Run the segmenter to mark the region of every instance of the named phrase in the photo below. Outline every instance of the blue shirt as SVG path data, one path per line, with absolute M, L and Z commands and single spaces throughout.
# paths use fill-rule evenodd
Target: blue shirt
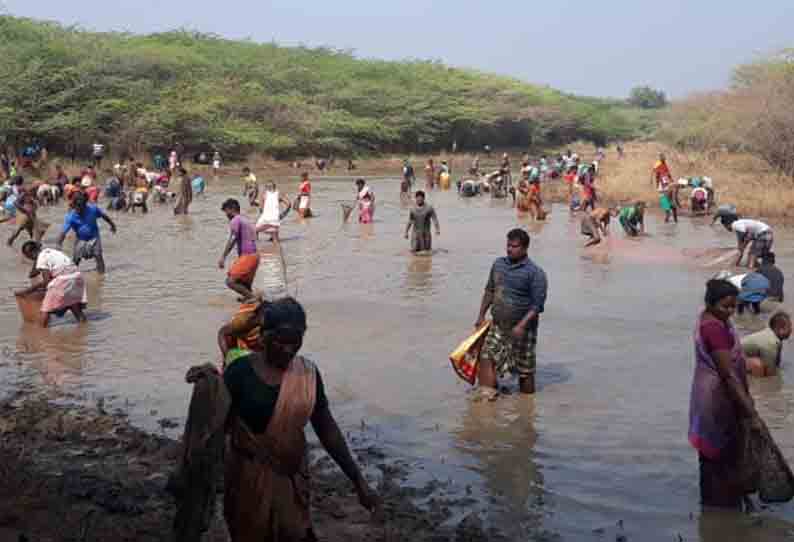
M 82 215 L 78 214 L 76 210 L 71 210 L 66 216 L 62 234 L 66 235 L 70 230 L 74 230 L 77 238 L 82 241 L 91 241 L 99 236 L 99 229 L 97 221 L 100 217 L 105 217 L 104 213 L 96 206 L 92 204 L 87 204 Z
M 547 294 L 547 280 L 545 272 L 528 258 L 516 263 L 512 262 L 508 257 L 501 257 L 494 262 L 485 290 L 493 294 L 493 301 L 491 312 L 495 323 L 503 327 L 512 327 L 525 317 L 530 310 L 534 310 L 540 315 L 544 310 Z

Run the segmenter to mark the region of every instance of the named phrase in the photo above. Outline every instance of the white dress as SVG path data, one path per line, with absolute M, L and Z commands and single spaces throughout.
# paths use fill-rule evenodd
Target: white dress
M 280 206 L 279 208 L 280 199 L 278 191 L 266 191 L 264 195 L 263 209 L 255 227 L 258 229 L 265 228 L 271 229 L 269 228 L 277 229 L 280 225 Z

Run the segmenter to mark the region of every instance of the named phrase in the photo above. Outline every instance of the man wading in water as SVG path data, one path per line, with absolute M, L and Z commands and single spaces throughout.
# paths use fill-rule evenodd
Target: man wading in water
M 432 220 L 437 236 L 440 235 L 440 228 L 436 213 L 433 207 L 425 203 L 425 193 L 418 190 L 415 196 L 416 201 L 416 205 L 410 212 L 409 221 L 406 227 L 405 238 L 409 239 L 409 233 L 413 226 L 413 234 L 411 240 L 411 251 L 415 253 L 423 251 L 432 251 L 432 245 L 431 220 Z
M 252 290 L 254 280 L 259 263 L 259 256 L 256 243 L 256 231 L 254 225 L 246 218 L 241 215 L 239 201 L 230 198 L 224 202 L 221 208 L 229 220 L 230 233 L 222 255 L 218 262 L 218 268 L 224 269 L 226 259 L 234 248 L 237 247 L 238 257 L 229 269 L 226 285 L 232 290 L 240 295 L 239 302 L 246 302 L 254 297 Z
M 117 231 L 116 225 L 111 218 L 95 205 L 87 203 L 87 196 L 82 192 L 77 192 L 71 204 L 72 209 L 67 213 L 62 231 L 56 241 L 56 246 L 60 250 L 67 234 L 73 229 L 76 237 L 72 256 L 75 266 L 79 267 L 80 262 L 85 259 L 95 259 L 97 264 L 96 271 L 102 275 L 105 271 L 105 265 L 99 228 L 98 219 L 104 220 L 110 227 L 113 234 Z
M 507 257 L 498 258 L 493 264 L 483 296 L 479 315 L 475 326 L 480 328 L 490 307 L 493 323 L 485 338 L 478 370 L 478 383 L 490 400 L 497 396 L 497 374 L 515 370 L 519 375 L 520 392 L 530 394 L 535 392 L 536 345 L 540 312 L 544 312 L 544 307 L 547 296 L 547 280 L 545 272 L 530 260 L 527 255 L 530 239 L 528 234 L 520 229 L 512 229 L 507 236 Z

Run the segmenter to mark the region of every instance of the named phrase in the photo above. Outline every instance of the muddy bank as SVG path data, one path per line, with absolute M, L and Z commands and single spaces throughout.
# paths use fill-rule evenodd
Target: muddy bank
M 71 397 L 27 389 L 0 403 L 0 540 L 61 541 L 125 540 L 146 541 L 169 540 L 175 509 L 173 499 L 164 489 L 179 455 L 179 444 L 174 440 L 144 432 L 131 426 L 121 411 L 108 412 L 101 403 L 92 407 L 72 404 Z M 475 514 L 465 515 L 465 508 L 475 502 L 471 499 L 448 496 L 444 482 L 435 482 L 419 488 L 405 486 L 408 467 L 387 457 L 362 433 L 348 436 L 354 452 L 385 500 L 385 521 L 376 523 L 359 505 L 349 482 L 323 451 L 313 449 L 313 507 L 316 529 L 321 540 L 419 541 L 464 540 L 505 540 L 496 530 L 486 528 Z M 216 518 L 204 541 L 227 541 L 219 494 Z M 420 500 L 424 503 L 421 509 L 414 503 Z

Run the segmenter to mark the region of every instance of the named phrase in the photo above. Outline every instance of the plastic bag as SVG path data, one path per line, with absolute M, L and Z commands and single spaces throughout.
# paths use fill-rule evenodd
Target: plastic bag
M 453 368 L 458 376 L 465 381 L 472 385 L 475 385 L 479 360 L 479 356 L 481 348 L 487 333 L 491 325 L 491 321 L 486 321 L 472 334 L 468 337 L 450 354 L 449 358 Z

